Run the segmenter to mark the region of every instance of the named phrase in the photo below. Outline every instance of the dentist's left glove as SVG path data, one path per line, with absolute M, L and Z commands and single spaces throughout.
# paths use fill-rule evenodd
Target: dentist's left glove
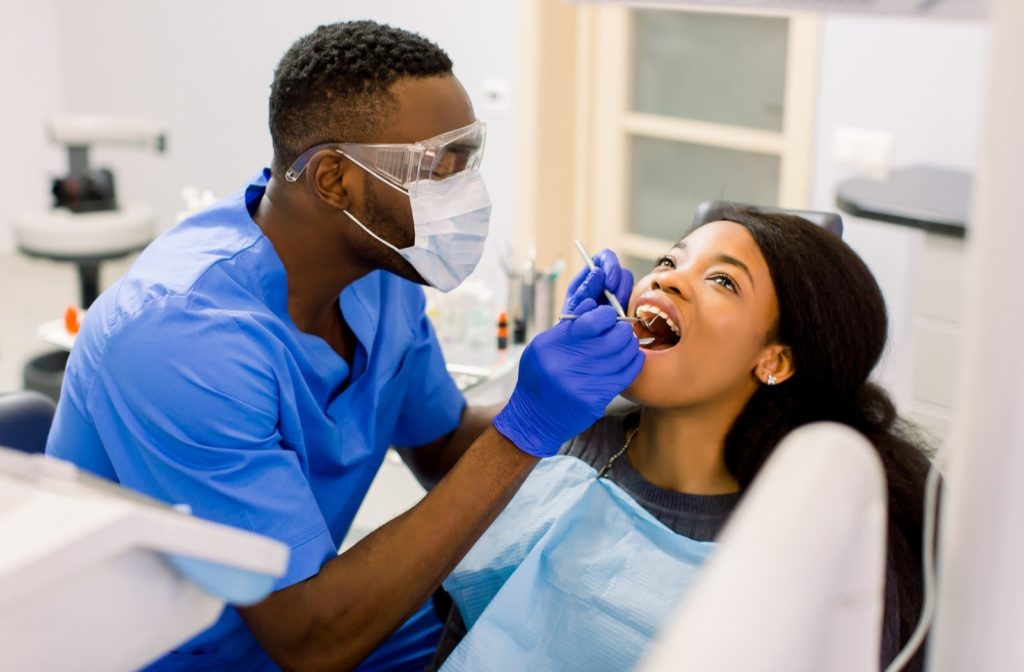
M 601 417 L 607 405 L 635 379 L 641 370 L 644 359 L 636 336 L 628 323 L 616 321 L 617 313 L 609 306 L 597 306 L 593 299 L 586 298 L 575 308 L 578 319 L 563 321 L 537 336 L 525 350 L 520 361 L 518 382 L 507 405 L 494 419 L 496 429 L 523 451 L 538 457 L 547 457 L 557 453 L 561 445 L 590 426 Z
M 593 272 L 585 267 L 570 282 L 562 311 L 564 313 L 574 313 L 579 304 L 587 298 L 593 299 L 598 305 L 607 305 L 608 301 L 604 294 L 605 288 L 613 293 L 624 308 L 628 307 L 634 281 L 633 275 L 628 269 L 622 268 L 617 256 L 613 251 L 606 249 L 591 257 L 597 267 Z

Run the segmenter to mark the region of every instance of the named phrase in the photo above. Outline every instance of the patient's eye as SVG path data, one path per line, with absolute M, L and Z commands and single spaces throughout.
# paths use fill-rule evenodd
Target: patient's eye
M 713 282 L 720 285 L 734 293 L 738 293 L 738 288 L 735 282 L 728 275 L 722 274 L 716 274 L 708 278 Z
M 675 268 L 675 262 L 673 258 L 667 255 L 665 255 L 657 259 L 655 263 L 655 269 L 664 268 Z

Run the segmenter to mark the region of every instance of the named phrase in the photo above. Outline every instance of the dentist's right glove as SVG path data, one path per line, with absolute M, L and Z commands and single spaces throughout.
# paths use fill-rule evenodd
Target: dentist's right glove
M 645 360 L 629 322 L 618 322 L 616 311 L 609 306 L 597 306 L 593 299 L 586 298 L 574 310 L 579 319 L 564 321 L 537 335 L 525 350 L 519 364 L 518 382 L 507 405 L 494 419 L 496 429 L 523 451 L 538 457 L 547 457 L 557 453 L 561 445 L 590 426 L 601 417 L 607 405 L 637 377 Z

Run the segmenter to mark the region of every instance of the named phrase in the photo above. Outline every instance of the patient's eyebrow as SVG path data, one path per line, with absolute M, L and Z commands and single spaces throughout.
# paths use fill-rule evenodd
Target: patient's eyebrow
M 740 260 L 732 256 L 720 252 L 715 258 L 717 261 L 738 267 L 746 274 L 750 281 L 752 289 L 756 289 L 753 277 L 748 267 Z
M 733 256 L 723 253 L 719 253 L 713 257 L 715 261 L 737 267 L 745 273 L 750 281 L 752 289 L 756 290 L 756 286 L 750 270 L 744 262 Z M 680 240 L 674 245 L 673 250 L 678 250 L 682 253 L 686 252 L 688 247 L 685 240 Z

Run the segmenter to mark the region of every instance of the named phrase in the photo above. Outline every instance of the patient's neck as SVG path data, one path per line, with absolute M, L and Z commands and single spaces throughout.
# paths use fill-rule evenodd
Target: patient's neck
M 724 458 L 724 439 L 735 418 L 736 414 L 689 409 L 655 409 L 647 407 L 643 410 L 639 426 L 627 452 L 630 463 L 645 479 L 660 487 L 688 494 L 705 495 L 726 494 L 739 491 L 739 484 L 726 468 Z

